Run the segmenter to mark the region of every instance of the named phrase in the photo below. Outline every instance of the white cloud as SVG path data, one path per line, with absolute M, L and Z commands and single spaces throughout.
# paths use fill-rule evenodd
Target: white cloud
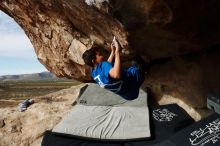
M 1 11 L 0 12 L 0 56 L 5 57 L 27 58 L 37 58 L 32 45 L 29 39 L 25 34 L 24 32 L 14 20 L 5 14 Z
M 16 57 L 19 58 L 27 58 L 36 57 L 36 55 L 34 51 L 33 47 L 29 39 L 23 34 L 18 34 L 14 35 L 10 34 L 8 35 L 0 36 L 0 56 Z
M 7 15 L 1 11 L 0 12 L 0 75 L 11 74 L 21 74 L 28 73 L 41 72 L 46 70 L 44 66 L 40 64 L 38 60 L 37 61 L 37 56 L 29 39 L 25 34 L 24 32 L 16 22 L 11 18 Z
M 6 14 L 0 10 L 0 34 L 12 34 L 19 33 L 23 33 L 23 31 L 19 25 L 15 22 L 13 18 L 10 17 Z

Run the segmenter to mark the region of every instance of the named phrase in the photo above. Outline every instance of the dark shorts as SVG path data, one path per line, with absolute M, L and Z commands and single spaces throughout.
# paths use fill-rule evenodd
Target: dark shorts
M 135 66 L 132 66 L 127 69 L 123 69 L 122 72 L 122 80 L 124 81 L 124 85 L 123 85 L 125 90 L 123 94 L 121 94 L 121 96 L 128 100 L 132 100 L 138 97 L 139 91 L 139 89 L 145 78 L 144 73 L 144 72 Z
M 145 79 L 144 72 L 140 69 L 135 66 L 132 66 L 127 69 L 124 69 L 122 74 L 122 78 L 125 82 L 132 83 L 132 85 L 140 87 L 144 80 Z

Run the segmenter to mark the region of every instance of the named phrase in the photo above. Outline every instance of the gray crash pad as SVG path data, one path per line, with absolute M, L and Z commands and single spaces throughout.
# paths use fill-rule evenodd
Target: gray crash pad
M 213 110 L 217 113 L 220 114 L 220 94 L 218 93 L 219 94 L 214 93 L 216 94 L 209 94 L 207 98 L 207 107 L 212 110 Z
M 143 138 L 150 137 L 149 120 L 147 113 L 148 113 L 148 108 L 144 107 L 132 107 L 126 106 L 122 107 L 102 106 L 92 106 L 76 105 L 69 113 L 60 124 L 59 124 L 53 129 L 53 133 L 54 132 L 73 135 L 84 137 L 103 139 L 115 139 L 113 140 L 122 139 L 130 139 Z
M 110 91 L 103 88 L 98 85 L 93 83 L 89 83 L 89 84 L 83 87 L 80 92 L 81 92 L 80 95 L 77 100 L 77 104 L 89 105 L 102 106 L 138 106 L 138 107 L 147 105 L 147 93 L 141 89 L 139 91 L 139 97 L 133 100 L 132 101 L 123 99 L 122 97 Z
M 58 133 L 88 138 L 92 138 L 110 140 L 123 140 L 143 138 L 149 138 L 151 135 L 150 131 L 149 116 L 149 110 L 147 104 L 147 94 L 142 90 L 140 90 L 140 93 L 137 99 L 130 101 L 122 100 L 121 97 L 113 93 L 93 84 L 89 84 L 79 98 L 77 103 L 58 125 L 51 131 Z M 80 100 L 84 100 L 87 102 L 80 102 Z

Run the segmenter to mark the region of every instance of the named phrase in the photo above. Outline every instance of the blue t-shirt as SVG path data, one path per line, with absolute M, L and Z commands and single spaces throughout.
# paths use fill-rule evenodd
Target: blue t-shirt
M 93 68 L 91 74 L 91 75 L 96 82 L 102 87 L 111 91 L 119 95 L 128 100 L 136 99 L 139 93 L 139 86 L 134 86 L 134 84 L 130 78 L 129 80 L 129 76 L 126 69 L 122 69 L 122 79 L 118 80 L 111 78 L 109 74 L 110 70 L 111 69 L 113 68 L 113 64 L 109 62 L 105 61 L 98 64 L 97 64 L 96 68 Z

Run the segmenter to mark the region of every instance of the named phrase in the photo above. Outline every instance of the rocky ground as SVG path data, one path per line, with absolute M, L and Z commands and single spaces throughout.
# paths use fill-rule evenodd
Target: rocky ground
M 47 130 L 51 129 L 57 124 L 61 121 L 62 117 L 67 113 L 78 96 L 80 88 L 83 84 L 77 86 L 73 86 L 70 88 L 61 90 L 57 92 L 49 94 L 48 95 L 35 98 L 35 103 L 30 106 L 25 112 L 18 112 L 18 104 L 22 101 L 6 100 L 0 100 L 0 116 L 1 114 L 0 121 L 0 146 L 39 146 L 42 140 L 43 133 Z
M 208 109 L 208 108 L 195 109 L 184 102 L 184 101 L 169 95 L 164 94 L 160 100 L 158 102 L 159 105 L 163 105 L 175 103 L 185 110 L 195 121 L 198 121 L 204 118 L 205 118 L 210 115 L 213 114 L 213 111 Z

